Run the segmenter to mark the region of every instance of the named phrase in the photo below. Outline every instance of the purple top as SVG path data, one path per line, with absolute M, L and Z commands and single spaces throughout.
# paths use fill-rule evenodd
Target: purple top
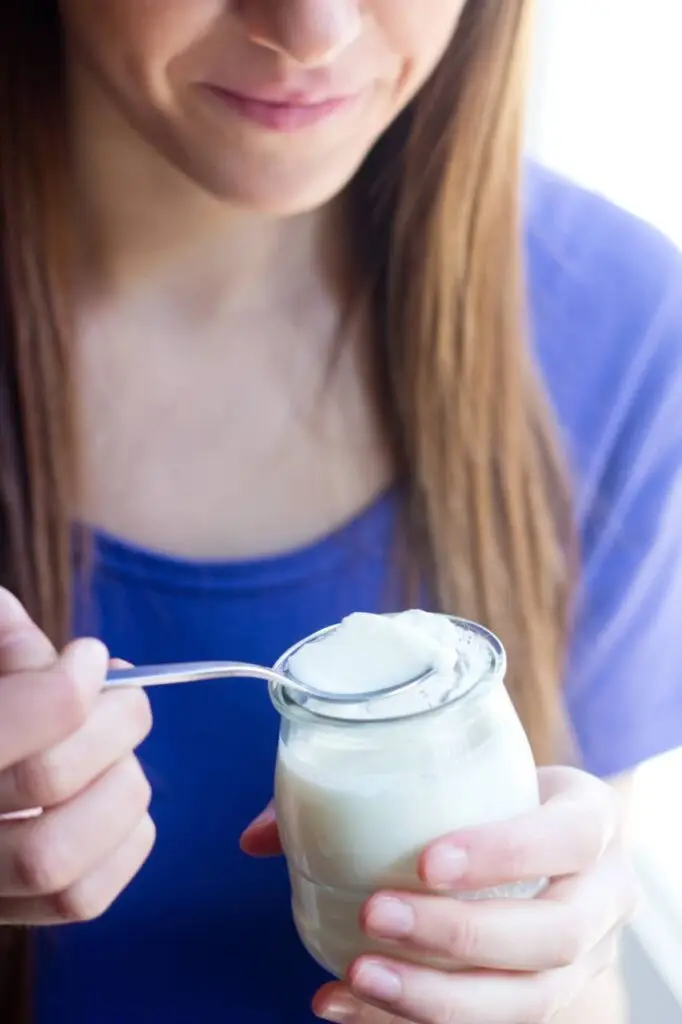
M 584 557 L 579 618 L 566 686 L 566 701 L 586 766 L 599 775 L 613 775 L 682 742 L 682 258 L 658 233 L 599 199 L 532 167 L 527 187 L 527 249 L 534 348 L 572 460 Z M 301 948 L 293 929 L 283 861 L 253 862 L 238 852 L 238 834 L 270 797 L 278 723 L 263 686 L 218 684 L 153 691 L 155 729 L 140 753 L 155 791 L 152 809 L 159 833 L 155 852 L 138 877 L 101 921 L 44 932 L 37 937 L 37 1024 L 170 1024 L 191 1021 L 230 1024 L 302 1024 L 310 1019 L 309 1000 L 324 976 Z M 100 537 L 93 591 L 94 626 L 116 655 L 138 663 L 226 658 L 271 664 L 291 643 L 355 610 L 389 610 L 386 594 L 395 506 L 388 494 L 346 527 L 302 550 L 269 559 L 226 564 L 190 563 Z M 81 614 L 78 630 L 93 628 Z
M 566 701 L 585 767 L 601 776 L 615 775 L 682 743 L 682 256 L 671 244 L 651 228 L 598 198 L 536 170 L 530 179 L 528 245 L 536 354 L 571 458 L 583 555 L 578 624 L 566 686 Z

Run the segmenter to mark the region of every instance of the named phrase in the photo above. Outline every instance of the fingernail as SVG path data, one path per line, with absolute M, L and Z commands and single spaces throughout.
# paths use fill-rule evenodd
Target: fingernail
M 79 685 L 87 686 L 92 683 L 93 678 L 100 676 L 105 678 L 109 662 L 109 652 L 103 643 L 95 639 L 88 638 L 77 641 L 64 652 L 63 663 L 68 671 Z
M 359 1011 L 359 1003 L 349 995 L 345 996 L 338 995 L 333 997 L 323 1010 L 316 1015 L 320 1018 L 332 1022 L 332 1024 L 347 1024 L 355 1018 Z
M 127 669 L 135 667 L 132 663 L 124 659 L 118 658 L 111 658 L 109 664 L 109 669 Z
M 371 901 L 367 909 L 365 920 L 365 929 L 367 933 L 376 938 L 397 938 L 409 935 L 414 928 L 415 918 L 413 909 L 406 903 L 394 897 L 380 897 Z
M 402 983 L 399 975 L 394 971 L 375 961 L 364 961 L 355 972 L 352 981 L 353 991 L 363 997 L 382 1002 L 392 1002 L 398 999 L 402 992 Z
M 445 845 L 441 845 L 433 848 L 425 859 L 424 863 L 425 881 L 429 884 L 439 887 L 447 886 L 461 879 L 467 871 L 468 863 L 468 857 L 464 850 L 456 847 Z

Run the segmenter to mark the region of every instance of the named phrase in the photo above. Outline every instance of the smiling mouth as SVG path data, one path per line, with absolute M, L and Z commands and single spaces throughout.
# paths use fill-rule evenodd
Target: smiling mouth
M 318 100 L 295 96 L 279 101 L 246 95 L 209 84 L 206 89 L 225 107 L 244 119 L 271 131 L 280 132 L 294 132 L 317 124 L 327 120 L 351 105 L 357 100 L 358 94 L 334 97 Z

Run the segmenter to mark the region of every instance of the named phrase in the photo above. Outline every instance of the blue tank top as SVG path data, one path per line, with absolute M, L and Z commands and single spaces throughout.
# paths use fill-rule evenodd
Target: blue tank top
M 679 654 L 679 609 L 682 605 L 682 316 L 682 261 L 673 247 L 652 230 L 600 200 L 534 167 L 528 181 L 526 237 L 534 351 L 571 458 L 583 554 L 580 612 L 566 685 L 566 703 L 587 767 L 603 776 L 617 773 L 682 742 L 682 658 Z M 311 1019 L 310 998 L 326 977 L 303 950 L 292 925 L 284 861 L 252 861 L 238 850 L 239 834 L 271 797 L 278 722 L 264 685 L 255 681 L 157 689 L 151 694 L 156 726 L 139 753 L 154 790 L 152 812 L 158 828 L 157 847 L 137 878 L 98 922 L 45 930 L 35 934 L 37 1024 L 302 1024 Z M 91 592 L 79 595 L 76 631 L 101 635 L 114 655 L 139 663 L 227 658 L 271 664 L 291 643 L 355 610 L 387 610 L 400 605 L 390 586 L 395 499 L 388 493 L 335 534 L 298 551 L 263 560 L 223 564 L 186 562 L 98 536 Z

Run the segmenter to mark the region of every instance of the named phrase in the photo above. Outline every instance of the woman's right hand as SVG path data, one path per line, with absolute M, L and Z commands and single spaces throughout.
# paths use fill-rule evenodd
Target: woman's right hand
M 156 833 L 148 811 L 152 792 L 134 752 L 151 728 L 151 711 L 145 692 L 134 688 L 102 692 L 109 661 L 108 651 L 99 641 L 88 639 L 75 641 L 58 654 L 15 597 L 0 588 L 0 925 L 46 925 L 89 920 L 102 914 L 138 871 L 152 849 Z

